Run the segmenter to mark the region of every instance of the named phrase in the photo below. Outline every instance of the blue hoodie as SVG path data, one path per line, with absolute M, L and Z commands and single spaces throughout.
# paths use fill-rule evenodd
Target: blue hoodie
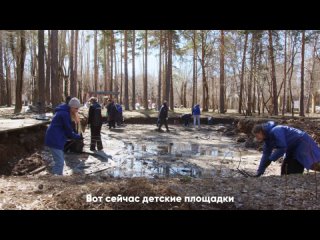
M 61 150 L 65 149 L 64 148 L 64 146 L 67 140 L 67 138 L 74 138 L 79 139 L 80 135 L 73 132 L 71 125 L 70 107 L 66 104 L 62 104 L 58 106 L 57 106 L 55 110 L 55 114 L 48 129 L 47 128 L 45 139 L 45 145 L 49 147 Z
M 263 148 L 263 153 L 258 170 L 258 174 L 263 174 L 270 163 L 277 160 L 281 157 L 285 155 L 295 159 L 307 169 L 310 169 L 312 164 L 320 161 L 320 149 L 310 136 L 303 131 L 292 127 L 280 125 L 276 125 L 272 120 L 263 125 L 263 128 L 266 135 L 265 142 Z
M 201 105 L 197 104 L 193 107 L 192 111 L 192 115 L 200 115 L 200 106 Z

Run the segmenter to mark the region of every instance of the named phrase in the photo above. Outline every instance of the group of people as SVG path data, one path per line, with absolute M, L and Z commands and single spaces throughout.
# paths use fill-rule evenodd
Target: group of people
M 184 114 L 181 116 L 181 120 L 183 121 L 184 126 L 189 126 L 189 124 L 191 121 L 192 115 L 194 119 L 194 127 L 198 126 L 199 129 L 200 127 L 200 117 L 201 113 L 200 106 L 201 105 L 197 104 L 192 108 L 191 113 L 192 114 Z M 162 131 L 161 127 L 163 126 L 161 125 L 165 125 L 167 132 L 169 132 L 168 124 L 167 119 L 168 121 L 168 110 L 167 101 L 164 101 L 159 111 L 158 119 L 157 121 L 158 131 Z
M 279 159 L 283 159 L 281 170 L 281 175 L 299 173 L 303 173 L 304 169 L 311 170 L 320 171 L 320 149 L 315 141 L 304 131 L 291 127 L 282 125 L 278 125 L 272 121 L 255 125 L 252 131 L 257 141 L 264 142 L 263 153 L 255 177 L 260 177 L 271 163 Z M 82 135 L 77 131 L 80 121 L 78 110 L 81 106 L 79 99 L 75 98 L 67 98 L 66 102 L 56 107 L 54 116 L 51 123 L 46 132 L 45 141 L 45 145 L 49 147 L 55 163 L 52 170 L 53 174 L 59 175 L 63 175 L 64 157 L 64 147 L 68 139 L 81 139 Z M 101 136 L 102 119 L 101 110 L 101 106 L 95 97 L 89 99 L 90 105 L 88 117 L 88 123 L 91 133 L 90 151 L 103 150 Z M 117 115 L 122 109 L 118 108 L 111 98 L 108 98 L 106 105 L 109 122 L 109 129 L 115 126 Z M 162 124 L 165 125 L 167 131 L 170 131 L 168 127 L 168 107 L 165 100 L 160 109 L 158 119 L 158 130 L 161 131 Z M 187 127 L 192 116 L 194 116 L 194 127 L 197 121 L 200 128 L 200 107 L 197 103 L 192 110 L 192 114 L 185 114 L 181 117 L 184 121 L 184 125 Z
M 277 125 L 274 121 L 270 121 L 263 124 L 258 124 L 253 128 L 252 132 L 258 142 L 264 142 L 263 152 L 257 172 L 254 177 L 259 177 L 265 173 L 265 171 L 271 162 L 283 159 L 280 171 L 281 175 L 294 174 L 302 174 L 306 168 L 308 170 L 320 171 L 320 149 L 315 141 L 304 131 L 292 127 L 281 125 Z M 200 107 L 197 103 L 192 109 L 192 114 L 185 114 L 180 117 L 184 123 L 184 126 L 189 126 L 192 116 L 194 117 L 194 127 L 197 121 L 200 129 Z M 164 102 L 159 113 L 158 126 L 158 130 L 160 130 L 163 123 L 169 132 L 167 121 L 168 113 L 167 103 Z
M 200 127 L 200 117 L 201 113 L 200 106 L 199 104 L 196 104 L 192 109 L 191 113 L 185 114 L 182 115 L 181 118 L 184 124 L 184 126 L 188 127 L 191 121 L 192 115 L 194 120 L 193 122 L 193 125 L 195 128 L 197 125 L 199 129 Z
M 115 124 L 118 126 L 122 125 L 123 121 L 123 110 L 121 104 L 117 103 L 114 102 L 112 98 L 107 98 L 103 105 L 107 110 L 107 114 L 106 116 L 108 120 L 109 129 L 114 128 L 115 128 L 116 125 Z
M 63 175 L 64 159 L 64 152 L 67 146 L 67 142 L 71 142 L 71 144 L 75 141 L 83 139 L 82 135 L 80 132 L 80 118 L 78 114 L 78 111 L 81 106 L 79 99 L 75 98 L 67 97 L 65 103 L 61 104 L 55 108 L 55 113 L 50 125 L 46 131 L 45 144 L 49 149 L 53 157 L 54 165 L 51 172 L 56 175 Z M 91 97 L 88 102 L 89 102 L 88 120 L 87 124 L 90 129 L 91 134 L 90 151 L 101 151 L 103 148 L 101 137 L 101 130 L 103 122 L 102 113 L 101 114 L 102 107 L 98 102 L 97 97 Z M 111 98 L 108 98 L 106 106 L 109 129 L 112 127 L 115 128 L 115 121 L 118 125 L 122 123 L 122 108 L 120 104 L 115 104 Z

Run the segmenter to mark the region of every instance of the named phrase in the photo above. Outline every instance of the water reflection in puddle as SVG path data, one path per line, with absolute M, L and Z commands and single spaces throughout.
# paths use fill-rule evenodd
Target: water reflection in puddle
M 234 152 L 228 146 L 224 146 L 224 148 L 212 145 L 202 145 L 191 143 L 145 144 L 134 144 L 130 142 L 126 142 L 124 152 L 128 154 L 125 159 L 121 156 L 115 156 L 113 160 L 116 166 L 103 172 L 105 174 L 114 177 L 165 177 L 186 176 L 200 178 L 209 178 L 213 176 L 229 177 L 234 174 L 230 168 L 224 168 L 221 164 L 209 169 L 204 169 L 198 166 L 186 162 L 183 157 L 201 156 L 205 156 L 213 161 L 219 159 L 223 161 L 226 160 L 233 160 L 234 156 Z M 165 162 L 158 160 L 161 158 L 165 158 L 171 162 L 165 161 Z
M 151 144 L 146 145 L 144 144 L 138 144 L 134 145 L 131 143 L 127 143 L 126 146 L 128 153 L 134 152 L 136 154 L 143 153 L 143 152 L 155 155 L 155 156 L 169 154 L 173 156 L 204 156 L 219 157 L 217 156 L 224 157 L 225 153 L 229 149 L 219 150 L 218 148 L 211 145 L 206 145 L 179 143 L 170 143 L 161 145 Z M 227 153 L 231 156 L 233 154 Z

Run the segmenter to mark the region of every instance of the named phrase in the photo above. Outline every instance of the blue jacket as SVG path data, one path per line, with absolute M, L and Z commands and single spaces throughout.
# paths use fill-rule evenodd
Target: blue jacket
M 199 104 L 198 104 L 194 106 L 192 110 L 192 115 L 200 115 L 200 108 Z
M 265 142 L 263 148 L 263 153 L 258 170 L 257 174 L 263 174 L 271 161 L 275 161 L 283 156 L 289 156 L 295 159 L 307 169 L 310 169 L 312 164 L 320 161 L 320 149 L 310 136 L 305 132 L 295 128 L 287 126 L 280 125 L 276 126 L 276 124 L 272 121 L 270 121 L 263 126 L 266 137 Z
M 55 114 L 51 122 L 51 123 L 46 132 L 45 141 L 45 145 L 49 147 L 61 150 L 65 149 L 64 148 L 64 146 L 67 140 L 67 138 L 74 138 L 79 139 L 80 135 L 73 132 L 71 125 L 70 107 L 66 104 L 62 104 L 58 106 L 57 106 L 55 110 Z
M 121 104 L 118 104 L 117 102 L 116 106 L 118 113 L 123 113 L 123 110 Z

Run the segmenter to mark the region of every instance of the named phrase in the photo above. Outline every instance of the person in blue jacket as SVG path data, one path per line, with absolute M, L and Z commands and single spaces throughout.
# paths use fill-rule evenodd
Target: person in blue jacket
M 68 104 L 64 103 L 56 107 L 54 116 L 49 127 L 46 132 L 45 139 L 45 145 L 48 146 L 52 154 L 55 163 L 52 169 L 52 173 L 56 175 L 63 175 L 64 159 L 64 151 L 63 153 L 64 146 L 68 138 L 80 139 L 81 137 L 80 135 L 75 133 L 72 128 L 71 123 L 71 115 L 76 113 L 80 107 L 80 101 L 76 98 L 72 98 Z
M 117 114 L 116 120 L 117 126 L 120 126 L 123 122 L 123 112 L 122 105 L 118 103 L 115 104 L 115 105 L 117 109 L 118 113 Z
M 282 157 L 284 157 L 281 168 L 281 175 L 298 173 L 303 174 L 304 168 L 313 170 L 320 171 L 320 149 L 315 142 L 306 132 L 292 127 L 281 125 L 277 125 L 272 121 L 266 122 L 268 123 L 255 125 L 252 131 L 258 141 L 263 142 L 264 140 L 263 153 L 257 172 L 256 177 L 261 176 L 272 161 L 275 161 Z
M 198 122 L 198 128 L 200 128 L 200 117 L 201 113 L 200 110 L 200 106 L 201 105 L 197 104 L 192 108 L 192 114 L 194 118 L 194 127 L 196 127 L 196 122 Z

